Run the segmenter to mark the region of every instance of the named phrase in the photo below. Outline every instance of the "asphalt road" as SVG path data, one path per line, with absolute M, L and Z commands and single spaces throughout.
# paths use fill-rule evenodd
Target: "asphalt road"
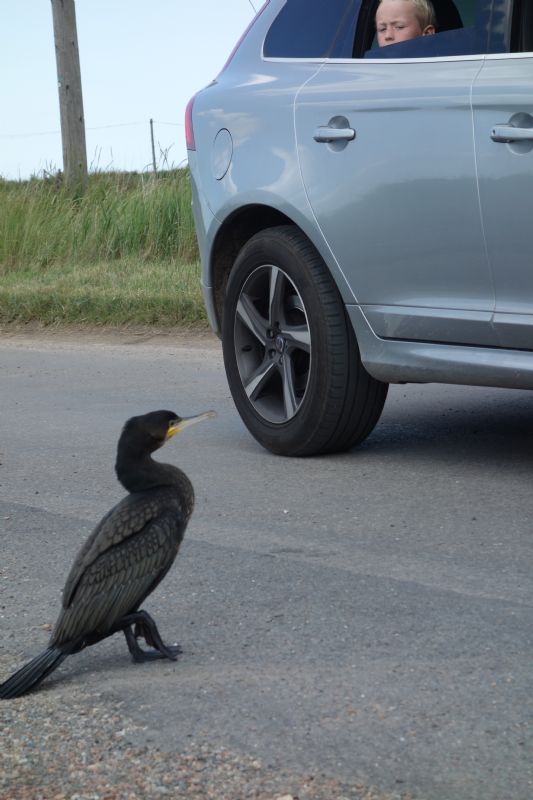
M 0 340 L 0 513 L 1 673 L 43 648 L 48 635 L 40 626 L 54 621 L 63 582 L 76 550 L 97 520 L 123 493 L 113 474 L 116 438 L 128 416 L 164 406 L 185 415 L 215 408 L 219 418 L 191 429 L 167 445 L 158 457 L 182 465 L 195 484 L 197 503 L 182 550 L 171 573 L 146 604 L 168 641 L 179 641 L 185 652 L 176 664 L 132 665 L 120 635 L 67 660 L 47 681 L 47 692 L 93 690 L 114 701 L 139 725 L 136 741 L 168 749 L 185 748 L 192 740 L 256 756 L 276 768 L 313 771 L 431 800 L 529 800 L 533 797 L 532 698 L 532 641 L 533 399 L 531 393 L 435 385 L 392 387 L 380 425 L 361 448 L 340 456 L 298 460 L 270 456 L 253 441 L 234 410 L 225 379 L 218 342 L 208 337 L 187 340 L 164 334 L 149 336 L 132 331 L 113 335 L 3 334 Z

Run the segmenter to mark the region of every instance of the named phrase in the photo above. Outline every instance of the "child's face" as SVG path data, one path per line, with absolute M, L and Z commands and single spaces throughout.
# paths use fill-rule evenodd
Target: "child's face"
M 408 0 L 382 0 L 377 9 L 376 16 L 377 42 L 380 47 L 418 37 L 424 33 L 415 13 L 412 3 Z

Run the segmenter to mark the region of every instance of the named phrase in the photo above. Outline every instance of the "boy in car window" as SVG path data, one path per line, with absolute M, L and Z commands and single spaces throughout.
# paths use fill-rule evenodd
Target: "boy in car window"
M 436 30 L 436 22 L 434 9 L 430 0 L 380 0 L 376 15 L 377 42 L 379 47 L 408 40 L 416 37 L 434 34 Z

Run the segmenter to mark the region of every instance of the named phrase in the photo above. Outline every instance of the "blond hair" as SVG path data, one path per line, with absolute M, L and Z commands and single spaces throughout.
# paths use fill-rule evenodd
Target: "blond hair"
M 432 2 L 429 0 L 405 0 L 405 2 L 410 2 L 414 9 L 416 17 L 423 31 L 428 26 L 436 27 L 436 17 L 434 8 Z M 379 0 L 380 4 L 383 0 Z

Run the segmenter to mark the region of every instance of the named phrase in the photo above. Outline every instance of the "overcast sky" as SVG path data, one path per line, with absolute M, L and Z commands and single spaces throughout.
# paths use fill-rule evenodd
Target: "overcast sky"
M 152 163 L 149 119 L 153 117 L 157 153 L 165 151 L 170 165 L 177 165 L 186 158 L 183 123 L 185 106 L 191 95 L 216 77 L 237 40 L 254 15 L 253 6 L 258 10 L 263 0 L 76 0 L 76 10 L 89 166 L 94 169 L 144 170 Z M 50 0 L 2 0 L 2 44 L 0 54 L 0 177 L 16 179 L 62 168 L 62 159 L 56 65 Z

